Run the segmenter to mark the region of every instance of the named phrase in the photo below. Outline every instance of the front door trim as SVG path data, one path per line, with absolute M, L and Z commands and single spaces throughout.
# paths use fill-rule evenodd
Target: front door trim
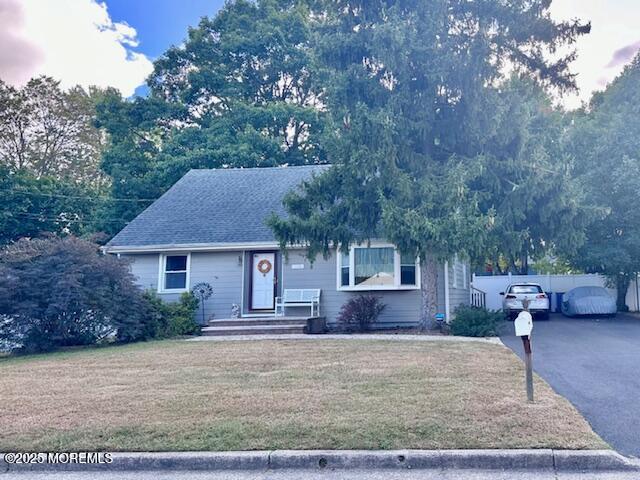
M 277 290 L 280 272 L 278 267 L 279 261 L 278 250 L 253 250 L 248 252 L 250 266 L 249 271 L 249 285 L 247 301 L 248 301 L 248 313 L 260 313 L 275 312 L 275 299 L 277 295 Z M 273 302 L 271 308 L 253 308 L 253 279 L 255 267 L 254 262 L 254 254 L 274 254 L 273 269 L 274 280 L 273 285 Z

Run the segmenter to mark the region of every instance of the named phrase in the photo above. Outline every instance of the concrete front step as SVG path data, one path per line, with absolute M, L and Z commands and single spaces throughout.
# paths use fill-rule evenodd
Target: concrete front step
M 235 326 L 213 326 L 203 327 L 201 331 L 204 336 L 242 335 L 276 334 L 300 334 L 304 333 L 305 323 L 278 325 L 257 325 Z
M 284 317 L 282 318 L 244 318 L 236 319 L 210 320 L 207 325 L 213 327 L 261 326 L 266 325 L 266 326 L 277 325 L 306 325 L 306 318 L 302 317 Z

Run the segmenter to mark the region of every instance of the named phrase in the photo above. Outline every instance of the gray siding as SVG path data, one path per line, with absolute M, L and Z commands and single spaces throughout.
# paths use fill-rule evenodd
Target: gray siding
M 144 290 L 152 290 L 157 291 L 159 266 L 159 256 L 156 252 L 155 254 L 147 254 L 121 255 L 121 258 L 126 259 L 130 264 L 131 273 L 136 277 L 137 284 Z
M 200 282 L 206 282 L 212 285 L 214 291 L 213 295 L 205 304 L 205 318 L 229 318 L 232 304 L 237 303 L 243 307 L 243 313 L 246 313 L 248 286 L 244 286 L 243 278 L 246 274 L 249 259 L 248 252 L 238 251 L 229 252 L 195 252 L 191 254 L 190 277 L 190 287 Z M 279 256 L 280 277 L 279 290 L 286 288 L 321 288 L 321 315 L 326 317 L 329 323 L 334 323 L 342 305 L 350 298 L 366 292 L 337 291 L 337 275 L 335 254 L 326 260 L 320 256 L 312 263 L 306 258 L 303 250 L 291 250 L 285 255 Z M 411 326 L 418 322 L 420 310 L 420 290 L 407 290 L 405 291 L 372 291 L 371 293 L 381 298 L 386 307 L 379 319 L 379 327 L 385 328 Z M 141 288 L 157 291 L 159 268 L 159 254 L 136 254 L 124 256 L 131 261 L 131 270 Z M 468 280 L 466 288 L 453 288 L 452 264 L 450 264 L 449 280 L 450 306 L 452 315 L 457 305 L 469 302 Z M 438 276 L 438 312 L 445 313 L 444 288 L 444 268 L 441 266 Z M 307 315 L 310 310 L 305 308 L 288 308 L 287 315 Z M 179 297 L 180 293 L 164 294 L 158 294 L 164 301 L 176 301 Z M 302 269 L 294 269 L 292 265 L 304 265 Z
M 191 255 L 191 274 L 190 285 L 192 286 L 200 282 L 207 282 L 213 287 L 213 295 L 205 303 L 205 316 L 207 320 L 213 318 L 229 318 L 231 314 L 231 308 L 233 304 L 242 305 L 243 266 L 242 261 L 243 252 L 238 251 L 234 252 L 196 252 Z
M 214 292 L 211 298 L 205 302 L 205 318 L 209 319 L 213 316 L 220 318 L 228 318 L 231 313 L 231 306 L 235 303 L 242 305 L 242 285 L 243 269 L 241 261 L 243 252 L 195 252 L 191 254 L 190 278 L 189 285 L 193 286 L 200 282 L 208 282 L 212 287 Z M 157 291 L 159 270 L 159 254 L 137 254 L 125 256 L 131 261 L 131 270 L 141 288 Z M 166 301 L 176 301 L 181 293 L 158 293 L 159 297 Z M 199 310 L 197 320 L 201 321 L 201 312 Z
M 469 276 L 470 268 L 469 264 L 466 264 L 466 276 L 461 262 L 456 262 L 452 260 L 449 264 L 449 294 L 451 315 L 453 316 L 456 308 L 460 305 L 470 305 L 470 278 Z M 457 277 L 458 283 L 456 287 L 454 282 L 456 275 Z
M 301 250 L 289 250 L 288 257 L 283 263 L 283 282 L 284 288 L 321 288 L 321 315 L 327 318 L 328 323 L 334 323 L 342 305 L 351 297 L 368 292 L 350 292 L 337 290 L 337 268 L 335 254 L 326 260 L 319 255 L 312 265 Z M 369 292 L 381 298 L 386 307 L 378 320 L 379 327 L 412 326 L 418 322 L 420 310 L 420 290 L 407 290 L 405 291 L 375 291 Z M 308 309 L 293 309 L 287 309 L 287 314 L 304 314 Z M 292 265 L 304 265 L 304 269 L 293 269 Z M 444 306 L 443 294 L 439 296 L 439 302 Z

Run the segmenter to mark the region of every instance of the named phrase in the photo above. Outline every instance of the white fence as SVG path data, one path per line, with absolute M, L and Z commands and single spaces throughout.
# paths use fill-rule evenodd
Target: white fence
M 560 292 L 564 293 L 577 286 L 600 286 L 605 287 L 605 278 L 596 274 L 554 275 L 516 275 L 486 276 L 477 276 L 473 274 L 472 286 L 486 293 L 486 309 L 502 309 L 502 296 L 500 295 L 510 283 L 525 282 L 540 284 L 544 291 L 552 294 L 552 309 L 556 311 L 556 293 Z M 631 311 L 640 311 L 639 305 L 638 290 L 635 282 L 631 282 L 626 299 L 627 305 Z M 612 296 L 616 295 L 616 289 L 608 289 Z

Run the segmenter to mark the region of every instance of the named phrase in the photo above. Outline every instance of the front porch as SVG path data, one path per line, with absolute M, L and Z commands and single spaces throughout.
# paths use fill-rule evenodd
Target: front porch
M 247 335 L 282 334 L 324 333 L 326 327 L 326 322 L 324 317 L 299 316 L 281 316 L 267 315 L 262 317 L 236 318 L 218 319 L 210 320 L 207 325 L 202 327 L 201 331 L 204 336 Z

